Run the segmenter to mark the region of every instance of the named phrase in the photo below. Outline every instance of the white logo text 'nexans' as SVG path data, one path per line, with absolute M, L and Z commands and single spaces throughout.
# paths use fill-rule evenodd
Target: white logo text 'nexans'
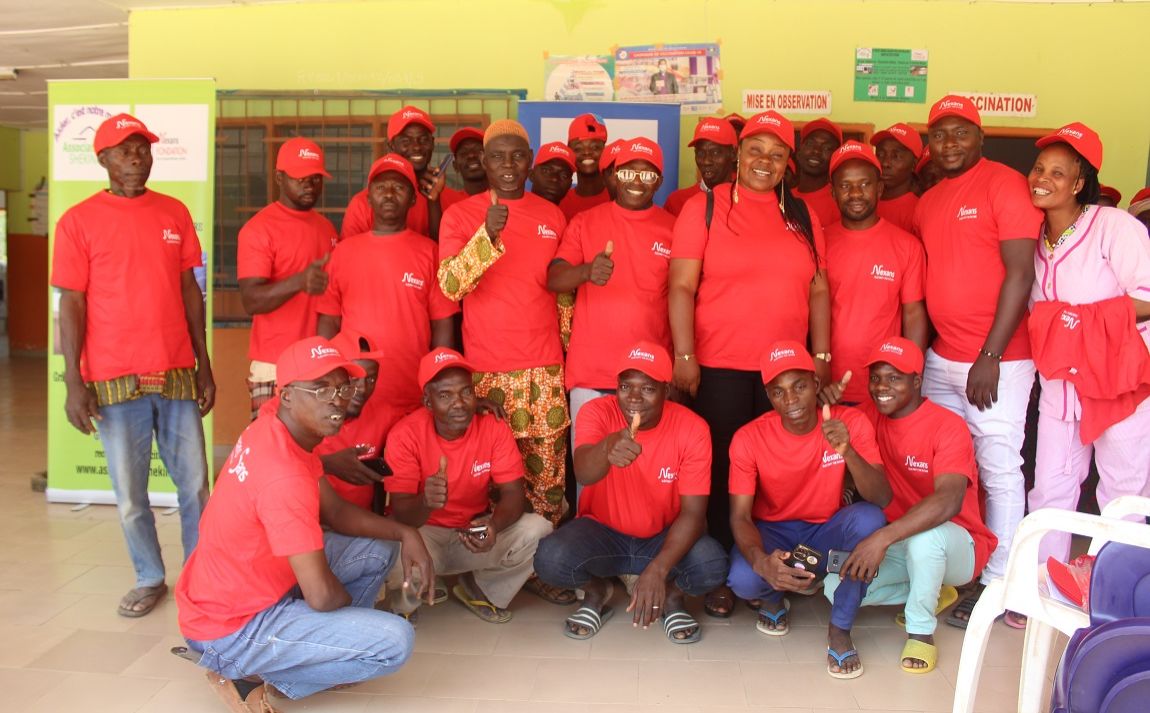
M 545 224 L 539 224 L 537 227 L 537 235 L 542 238 L 546 239 L 557 240 L 558 236 L 555 231 Z
M 334 348 L 320 345 L 312 348 L 309 356 L 313 359 L 323 359 L 340 356 L 339 351 Z
M 957 219 L 961 221 L 964 220 L 978 219 L 978 211 L 977 207 L 973 208 L 968 208 L 964 205 L 961 205 L 957 213 Z
M 1058 133 L 1058 135 L 1063 136 L 1068 136 L 1079 139 L 1085 138 L 1082 132 L 1074 129 L 1068 128 L 1062 128 Z
M 556 154 L 562 156 L 570 156 L 572 152 L 566 147 L 559 145 L 553 145 L 548 147 L 548 153 L 552 154 Z
M 299 149 L 298 158 L 306 160 L 311 160 L 316 161 L 320 160 L 320 156 L 317 152 L 305 147 Z
M 892 126 L 887 129 L 887 132 L 900 137 L 904 137 L 908 136 L 908 132 L 903 127 L 899 126 Z
M 711 133 L 720 131 L 721 128 L 718 124 L 710 122 L 705 122 L 699 125 L 699 133 Z
M 660 483 L 665 484 L 673 483 L 677 478 L 677 473 L 669 467 L 661 467 L 659 471 L 658 479 Z
M 139 122 L 130 120 L 121 119 L 116 121 L 116 128 L 119 129 L 131 128 L 138 129 L 144 129 L 143 125 Z
M 855 143 L 848 143 L 839 148 L 838 151 L 840 155 L 845 155 L 849 153 L 855 153 L 864 151 L 862 145 Z
M 966 108 L 965 102 L 953 100 L 945 100 L 938 105 L 938 110 L 962 110 Z
M 885 343 L 879 349 L 880 353 L 888 353 L 895 354 L 900 356 L 904 354 L 903 348 L 897 345 L 889 343 Z
M 770 355 L 770 361 L 777 361 L 786 358 L 793 358 L 797 356 L 794 350 L 789 348 L 777 348 L 772 351 Z
M 473 461 L 471 472 L 472 477 L 480 477 L 490 473 L 492 466 L 490 461 L 485 462 Z
M 768 115 L 763 115 L 758 118 L 757 123 L 763 125 L 768 125 L 781 127 L 781 123 L 778 118 Z
M 401 279 L 401 284 L 405 285 L 405 286 L 417 289 L 423 289 L 425 285 L 425 281 L 415 276 L 413 273 L 405 272 Z
M 918 460 L 912 455 L 908 455 L 905 462 L 905 466 L 908 470 L 916 472 L 925 473 L 929 473 L 929 464 L 923 461 Z
M 181 235 L 173 230 L 164 227 L 162 235 L 162 238 L 165 243 L 172 244 L 181 244 Z
M 419 111 L 413 110 L 406 110 L 401 113 L 401 118 L 405 120 L 410 119 L 424 118 L 424 113 Z
M 448 353 L 440 353 L 435 355 L 434 362 L 438 364 L 450 361 L 455 361 L 460 358 L 454 354 Z
M 628 359 L 635 359 L 647 361 L 652 363 L 656 360 L 654 354 L 642 350 L 637 348 L 631 350 L 628 356 Z
M 843 456 L 836 451 L 830 450 L 832 451 L 824 451 L 821 461 L 822 468 L 834 467 L 832 466 L 843 464 L 845 461 Z
M 1060 315 L 1060 319 L 1065 327 L 1070 330 L 1074 330 L 1080 323 L 1080 318 L 1078 314 L 1069 310 L 1063 310 Z
M 235 464 L 228 468 L 228 473 L 236 475 L 238 481 L 243 483 L 249 473 L 243 461 L 245 456 L 250 454 L 250 448 L 244 446 L 241 438 L 236 444 L 233 450 L 231 457 Z
M 654 153 L 650 146 L 640 143 L 632 143 L 629 151 L 636 153 L 642 153 L 648 155 L 653 155 Z
M 661 257 L 669 259 L 671 256 L 671 248 L 656 240 L 651 247 L 651 252 Z
M 887 269 L 881 264 L 876 264 L 872 267 L 871 276 L 878 280 L 892 282 L 895 280 L 896 275 L 895 271 Z

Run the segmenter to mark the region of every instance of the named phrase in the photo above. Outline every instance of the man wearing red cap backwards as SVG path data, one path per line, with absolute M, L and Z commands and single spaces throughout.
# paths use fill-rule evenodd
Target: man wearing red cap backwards
M 419 530 L 439 574 L 461 574 L 452 594 L 479 618 L 490 623 L 507 623 L 513 616 L 507 608 L 532 572 L 532 560 L 539 540 L 551 532 L 551 523 L 539 515 L 525 512 L 524 463 L 509 427 L 495 415 L 478 413 L 470 362 L 453 349 L 439 348 L 421 358 L 418 380 L 423 393 L 423 407 L 398 423 L 389 434 L 386 448 L 387 460 L 394 473 L 384 481 L 396 519 Z M 388 587 L 392 610 L 411 619 L 421 603 L 408 589 Z M 499 491 L 491 510 L 491 489 Z
M 969 583 L 982 568 L 997 542 L 980 517 L 977 469 L 970 433 L 961 417 L 921 397 L 923 354 L 915 342 L 894 336 L 873 349 L 868 360 L 870 397 L 877 412 L 876 437 L 893 496 L 884 510 L 889 523 L 858 543 L 843 565 L 841 574 L 828 574 L 823 591 L 832 602 L 841 578 L 870 582 L 862 606 L 906 604 L 897 620 L 907 628 L 908 640 L 901 655 L 901 668 L 911 673 L 926 673 L 934 669 L 938 654 L 932 637 L 937 625 L 936 613 L 950 606 L 959 597 L 954 586 Z
M 475 369 L 476 393 L 504 409 L 526 463 L 528 496 L 533 511 L 557 523 L 564 511 L 564 469 L 568 420 L 563 375 L 563 359 L 555 297 L 546 288 L 547 270 L 556 253 L 566 222 L 560 209 L 539 196 L 524 191 L 533 156 L 524 127 L 511 120 L 499 120 L 488 126 L 484 143 L 484 162 L 492 192 L 472 197 L 454 205 L 444 217 L 438 283 L 448 299 L 465 301 L 463 324 L 464 352 Z
M 237 276 L 244 309 L 252 316 L 249 355 L 251 362 L 248 380 L 252 419 L 257 416 L 260 406 L 275 395 L 275 360 L 289 344 L 316 333 L 316 299 L 326 288 L 328 279 L 324 266 L 337 240 L 337 234 L 331 222 L 314 210 L 322 192 L 324 178 L 330 178 L 324 167 L 323 150 L 312 141 L 299 137 L 287 140 L 278 151 L 275 176 L 279 197 L 251 218 L 238 233 Z
M 1134 365 L 1150 361 L 1150 246 L 1145 227 L 1123 210 L 1095 205 L 1099 193 L 1098 172 L 1102 164 L 1103 146 L 1096 132 L 1081 123 L 1072 123 L 1037 141 L 1040 152 L 1029 175 L 1032 202 L 1045 213 L 1041 243 L 1034 257 L 1035 279 L 1030 294 L 1032 302 L 1031 334 L 1041 387 L 1034 486 L 1028 497 L 1031 510 L 1050 506 L 1074 511 L 1093 456 L 1099 475 L 1096 498 L 1101 509 L 1117 496 L 1150 494 L 1150 450 L 1145 442 L 1150 432 L 1150 401 L 1144 388 L 1136 395 L 1112 391 L 1105 399 L 1090 384 L 1121 373 L 1136 372 Z M 1070 355 L 1048 336 L 1050 331 L 1088 330 L 1107 313 L 1118 315 L 1105 339 L 1090 339 L 1087 347 L 1095 356 L 1072 360 L 1073 368 L 1057 374 L 1051 366 Z M 1046 536 L 1038 549 L 1041 564 L 1051 556 L 1065 563 L 1070 553 L 1070 534 L 1054 534 Z M 1102 355 L 1113 355 L 1111 368 L 1101 359 Z
M 489 188 L 486 175 L 482 162 L 482 148 L 483 130 L 475 127 L 463 127 L 452 135 L 449 142 L 449 149 L 453 156 L 453 166 L 463 182 L 463 190 L 458 190 L 445 186 L 440 195 L 441 211 L 446 211 L 451 205 L 472 195 L 484 192 Z
M 667 400 L 672 369 L 669 354 L 661 345 L 640 341 L 617 352 L 615 394 L 593 400 L 585 405 L 575 450 L 575 475 L 584 488 L 579 501 L 578 516 L 541 541 L 534 562 L 540 578 L 557 587 L 584 589 L 583 606 L 565 621 L 564 635 L 577 639 L 591 639 L 611 615 L 612 577 L 638 575 L 627 610 L 633 617 L 633 624 L 645 628 L 660 620 L 670 642 L 685 645 L 701 639 L 701 627 L 685 610 L 684 595 L 698 595 L 718 587 L 726 577 L 727 557 L 718 542 L 705 534 L 706 501 L 710 490 L 710 444 L 706 424 L 688 409 Z
M 1136 193 L 1132 199 L 1127 211 L 1140 221 L 1150 230 L 1150 187 L 1146 187 Z
M 846 385 L 840 397 L 849 404 L 862 403 L 867 397 L 863 365 L 874 344 L 888 337 L 903 335 L 925 348 L 929 338 L 929 325 L 923 300 L 924 255 L 920 241 L 909 233 L 880 217 L 876 209 L 885 190 L 878 159 L 871 148 L 855 141 L 848 141 L 833 153 L 830 164 L 831 188 L 842 216 L 841 221 L 826 229 L 828 277 L 831 300 L 831 352 L 836 356 L 831 365 L 831 378 Z
M 878 204 L 878 216 L 911 233 L 914 224 L 913 219 L 919 196 L 914 192 L 915 180 L 915 167 L 923 152 L 922 140 L 917 131 L 903 123 L 897 123 L 871 136 L 870 142 L 874 147 L 881 168 L 883 188 L 881 199 Z
M 699 182 L 689 187 L 677 190 L 668 197 L 664 204 L 664 208 L 673 215 L 677 216 L 686 202 L 699 193 L 711 191 L 717 185 L 730 182 L 735 168 L 738 139 L 733 126 L 724 119 L 714 118 L 702 118 L 696 126 L 692 141 L 688 143 L 688 147 L 693 147 Z
M 199 516 L 207 496 L 207 473 L 202 418 L 214 405 L 215 389 L 205 335 L 204 297 L 192 270 L 203 265 L 201 247 L 188 209 L 175 199 L 145 188 L 152 165 L 151 145 L 160 139 L 135 118 L 123 113 L 102 122 L 92 141 L 98 162 L 108 173 L 109 187 L 65 211 L 55 231 L 51 284 L 60 291 L 60 345 L 64 360 L 65 408 L 69 423 L 84 434 L 99 433 L 136 578 L 135 587 L 120 600 L 118 614 L 135 618 L 149 613 L 167 592 L 163 560 L 147 492 L 153 439 L 177 489 L 184 556 L 188 557 L 197 545 Z
M 318 305 L 318 334 L 329 338 L 345 329 L 365 335 L 388 355 L 386 367 L 379 372 L 378 396 L 405 413 L 417 409 L 421 396 L 415 380 L 419 359 L 432 346 L 450 346 L 452 342 L 452 317 L 459 309 L 436 288 L 437 246 L 427 237 L 405 227 L 408 212 L 415 204 L 417 181 L 412 165 L 398 154 L 388 154 L 374 162 L 368 176 L 369 191 L 375 222 L 372 230 L 344 240 L 334 250 L 327 268 L 331 280 Z
M 568 133 L 568 145 L 576 155 L 576 168 L 578 177 L 574 190 L 567 194 L 559 206 L 568 221 L 579 212 L 609 201 L 610 197 L 607 193 L 604 176 L 600 164 L 600 159 L 608 138 L 607 127 L 600 118 L 593 114 L 582 114 L 571 121 Z
M 927 255 L 926 304 L 938 336 L 926 356 L 923 395 L 965 418 L 973 434 L 982 485 L 986 493 L 986 521 L 1000 542 L 981 576 L 982 584 L 1003 575 L 1013 535 L 1024 513 L 1025 499 L 1021 451 L 1034 372 L 1026 330 L 1026 302 L 1034 276 L 1034 255 L 1041 214 L 1029 201 L 1025 179 L 1010 167 L 983 158 L 980 114 L 969 98 L 950 94 L 932 105 L 928 122 L 928 138 L 933 161 L 944 179 L 921 197 L 914 218 Z M 982 590 L 979 586 L 955 612 L 961 620 Z
M 445 184 L 445 176 L 440 174 L 437 168 L 430 165 L 435 146 L 435 126 L 427 112 L 412 106 L 405 106 L 389 118 L 387 136 L 390 151 L 401 156 L 410 162 L 417 177 L 415 203 L 408 214 L 407 227 L 416 232 L 437 239 L 442 210 L 441 199 Z M 345 211 L 340 231 L 340 240 L 371 230 L 373 223 L 373 214 L 369 198 L 369 189 L 365 188 L 353 196 Z
M 407 586 L 416 567 L 424 583 L 433 581 L 433 565 L 416 530 L 356 507 L 336 495 L 322 475 L 322 465 L 313 451 L 323 439 L 339 432 L 356 389 L 348 378 L 362 378 L 365 373 L 325 339 L 313 336 L 290 345 L 277 360 L 279 403 L 275 412 L 263 412 L 241 435 L 219 475 L 204 514 L 201 544 L 184 568 L 176 589 L 180 630 L 206 671 L 209 684 L 233 712 L 272 713 L 265 684 L 269 684 L 294 701 L 340 684 L 356 683 L 396 671 L 412 653 L 414 631 L 402 618 L 373 609 L 381 583 L 398 559 Z
M 842 144 L 844 137 L 841 129 L 833 122 L 825 118 L 819 118 L 805 124 L 800 131 L 800 143 L 795 156 L 798 178 L 797 196 L 806 203 L 811 212 L 816 215 L 823 226 L 829 226 L 839 219 L 838 209 L 829 187 L 829 163 L 832 153 Z
M 831 549 L 848 551 L 886 523 L 881 510 L 891 500 L 891 489 L 885 477 L 872 426 L 860 411 L 846 406 L 824 406 L 820 415 L 816 399 L 821 384 L 812 358 L 799 342 L 781 340 L 772 344 L 761 360 L 761 380 L 773 409 L 738 430 L 732 442 L 730 479 L 731 523 L 735 539 L 728 584 L 739 597 L 760 602 L 757 631 L 774 637 L 789 633 L 789 602 L 784 593 L 807 591 L 826 570 L 826 556 Z M 843 583 L 834 596 L 828 633 L 828 673 L 835 678 L 856 678 L 864 671 L 850 634 L 857 609 L 868 587 L 865 580 L 851 579 Z M 863 501 L 843 507 L 843 483 L 848 471 Z M 822 559 L 814 563 L 797 561 L 790 555 L 800 544 L 819 552 Z

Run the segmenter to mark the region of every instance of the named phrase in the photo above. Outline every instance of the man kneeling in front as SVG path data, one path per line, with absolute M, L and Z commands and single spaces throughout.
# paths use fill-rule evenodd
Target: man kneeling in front
M 397 559 L 401 559 L 405 582 L 411 581 L 411 570 L 418 567 L 423 583 L 435 581 L 431 560 L 416 530 L 376 515 L 339 497 L 323 477 L 323 466 L 312 450 L 326 437 L 338 433 L 355 390 L 348 377 L 363 378 L 364 371 L 320 336 L 293 343 L 277 362 L 280 404 L 274 413 L 262 413 L 243 433 L 220 473 L 200 523 L 200 544 L 185 566 L 176 589 L 180 630 L 207 671 L 208 682 L 233 713 L 273 713 L 265 683 L 294 700 L 342 684 L 356 683 L 393 672 L 411 655 L 414 634 L 410 625 L 400 617 L 373 609 L 380 586 Z

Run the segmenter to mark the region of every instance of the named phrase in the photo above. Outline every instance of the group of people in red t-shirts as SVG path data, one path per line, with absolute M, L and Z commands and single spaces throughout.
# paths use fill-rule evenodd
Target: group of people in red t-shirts
M 956 586 L 974 584 L 946 621 L 964 627 L 984 582 L 1002 575 L 1012 535 L 1025 510 L 1021 447 L 1036 370 L 1042 387 L 1033 507 L 1074 507 L 1092 452 L 1100 472 L 1099 501 L 1149 489 L 1150 455 L 1136 443 L 1150 425 L 1150 241 L 1136 217 L 1100 204 L 1102 143 L 1089 127 L 1073 123 L 1037 142 L 1041 152 L 1028 178 L 982 156 L 982 120 L 968 98 L 948 95 L 931 106 L 926 137 L 898 123 L 860 144 L 824 118 L 796 128 L 779 113 L 701 119 L 692 138 L 700 182 L 654 205 L 665 175 L 661 146 L 642 136 L 608 142 L 607 124 L 591 113 L 572 120 L 567 141 L 532 148 L 524 127 L 509 119 L 455 133 L 449 144 L 464 190 L 454 192 L 433 160 L 435 124 L 425 111 L 404 106 L 387 123 L 390 151 L 371 164 L 365 189 L 351 199 L 340 232 L 314 210 L 326 174 L 322 148 L 305 138 L 287 140 L 276 158 L 277 201 L 253 216 L 239 234 L 238 278 L 244 305 L 253 316 L 248 382 L 254 421 L 235 445 L 204 507 L 202 455 L 182 445 L 215 396 L 197 287 L 188 283 L 199 246 L 181 205 L 145 188 L 155 136 L 128 114 L 112 118 L 96 135 L 111 189 L 66 212 L 58 226 L 53 284 L 60 288 L 69 420 L 103 438 L 124 518 L 140 512 L 131 443 L 153 430 L 180 489 L 187 561 L 176 590 L 181 629 L 219 695 L 232 710 L 271 710 L 270 691 L 292 698 L 389 673 L 406 661 L 422 604 L 454 598 L 486 622 L 504 623 L 521 588 L 576 610 L 562 623 L 564 636 L 591 639 L 613 615 L 614 582 L 623 582 L 634 626 L 659 626 L 673 645 L 699 642 L 703 632 L 685 598 L 702 594 L 707 615 L 728 618 L 741 598 L 757 612 L 756 629 L 769 637 L 789 633 L 791 597 L 823 590 L 831 604 L 826 671 L 835 678 L 855 678 L 865 670 L 850 633 L 859 606 L 898 603 L 908 638 L 899 663 L 910 674 L 934 670 L 936 617 L 960 598 Z M 119 613 L 142 617 L 165 594 L 162 560 L 148 549 L 147 523 L 125 529 L 139 578 Z M 155 294 L 128 325 L 98 275 L 135 265 L 131 279 Z M 1051 537 L 1043 554 L 1065 558 L 1070 543 Z M 568 457 L 578 494 L 573 512 L 566 499 Z M 150 345 L 134 352 L 111 349 L 109 340 Z M 159 239 L 165 256 L 138 261 Z

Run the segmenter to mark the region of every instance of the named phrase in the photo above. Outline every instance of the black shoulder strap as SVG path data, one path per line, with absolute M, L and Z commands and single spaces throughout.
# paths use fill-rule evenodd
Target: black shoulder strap
M 705 226 L 708 234 L 712 221 L 714 210 L 715 199 L 714 196 L 714 189 L 706 192 Z

